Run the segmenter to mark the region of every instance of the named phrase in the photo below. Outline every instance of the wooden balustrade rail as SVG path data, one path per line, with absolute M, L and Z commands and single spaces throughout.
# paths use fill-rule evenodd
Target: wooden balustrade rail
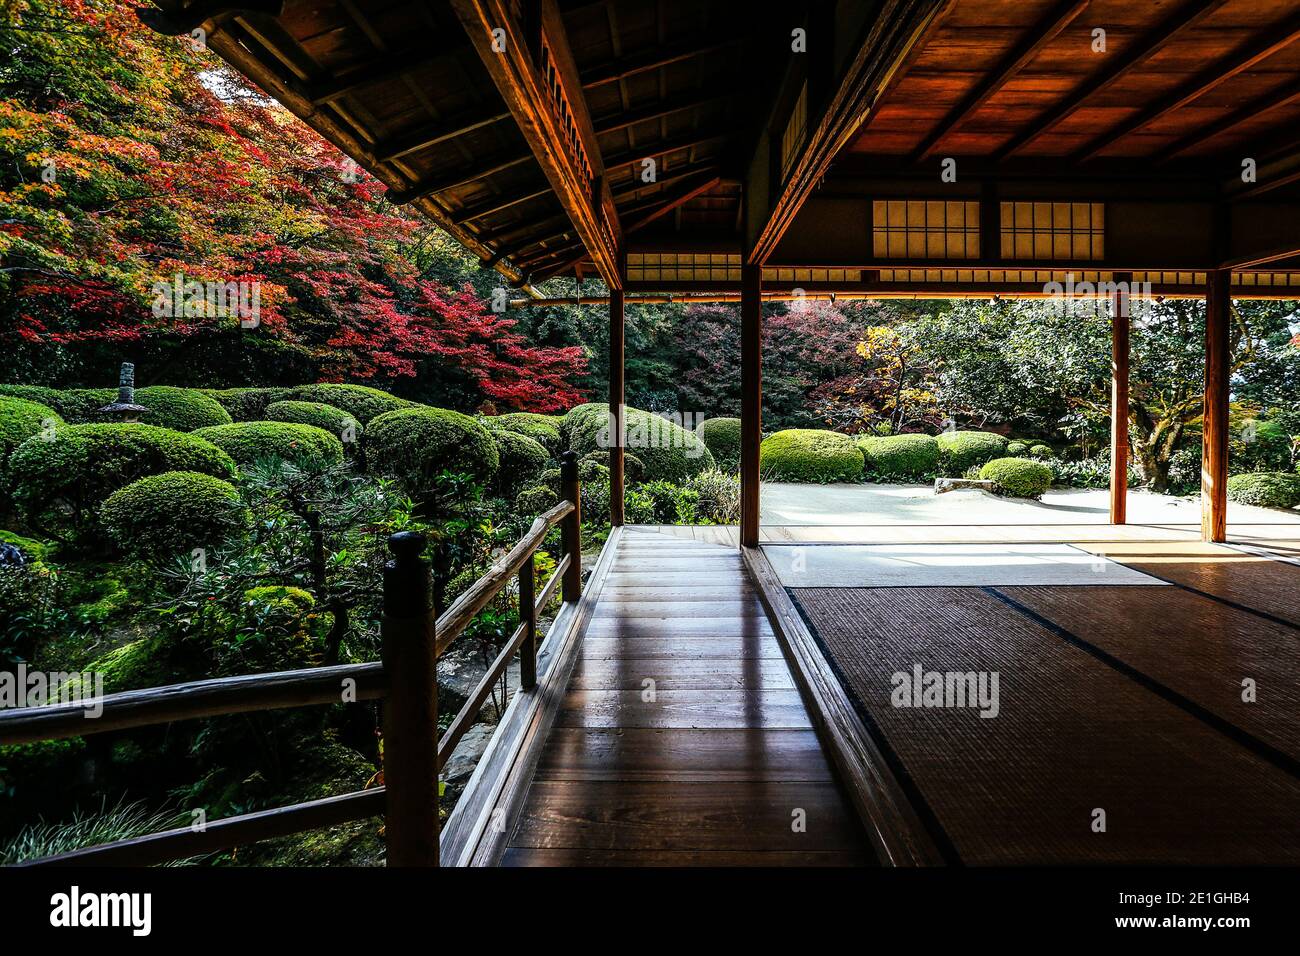
M 521 692 L 531 692 L 537 684 L 536 620 L 560 587 L 564 602 L 578 601 L 581 588 L 580 487 L 575 453 L 565 452 L 560 467 L 564 500 L 536 519 L 525 535 L 434 622 L 429 603 L 430 577 L 423 536 L 409 531 L 393 535 L 388 544 L 395 557 L 384 568 L 383 661 L 239 676 L 121 692 L 86 701 L 0 711 L 0 744 L 22 744 L 168 723 L 175 721 L 300 706 L 383 699 L 385 786 L 142 836 L 31 861 L 28 865 L 152 865 L 384 814 L 388 865 L 438 865 L 437 772 L 475 720 L 493 685 L 504 675 L 515 653 L 521 654 Z M 437 730 L 436 660 L 516 575 L 519 582 L 520 624 L 440 739 Z M 562 532 L 562 556 L 540 593 L 535 596 L 535 553 L 558 524 Z

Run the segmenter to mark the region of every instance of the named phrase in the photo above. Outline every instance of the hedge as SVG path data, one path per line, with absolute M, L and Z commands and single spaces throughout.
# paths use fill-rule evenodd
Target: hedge
M 535 483 L 550 458 L 546 448 L 532 438 L 512 431 L 494 430 L 492 436 L 497 448 L 499 464 L 496 476 L 497 487 L 504 496 L 508 497 L 524 486 Z
M 8 396 L 0 396 L 0 476 L 13 450 L 26 440 L 42 433 L 48 425 L 63 425 L 63 419 L 49 406 L 24 399 Z
M 500 464 L 499 452 L 490 432 L 473 418 L 457 412 L 423 406 L 417 406 L 388 412 L 373 419 L 367 425 L 367 454 L 373 468 L 398 478 L 414 493 L 426 492 L 432 479 L 444 470 L 469 475 L 485 486 L 495 477 Z
M 714 418 L 705 420 L 699 427 L 698 432 L 705 445 L 713 456 L 719 469 L 726 471 L 738 470 L 740 461 L 741 445 L 741 423 L 739 418 Z
M 641 483 L 645 478 L 645 466 L 641 459 L 624 449 L 624 476 L 626 484 Z M 608 450 L 587 453 L 579 460 L 580 464 L 589 461 L 608 468 L 610 458 Z
M 346 411 L 358 420 L 363 426 L 369 424 L 371 420 L 383 414 L 398 410 L 420 406 L 381 390 L 365 386 L 330 383 L 321 383 L 296 387 L 291 390 L 291 399 L 326 404 Z
M 77 424 L 105 422 L 105 418 L 97 410 L 115 401 L 118 393 L 115 389 L 59 389 L 40 386 L 18 385 L 0 385 L 0 394 L 27 399 L 50 407 L 69 424 Z
M 559 500 L 557 493 L 552 489 L 544 485 L 535 485 L 524 489 L 517 494 L 514 500 L 514 506 L 516 514 L 521 517 L 530 518 L 544 513 L 557 504 Z
M 931 436 L 916 434 L 862 437 L 857 443 L 862 452 L 865 462 L 865 472 L 868 476 L 885 480 L 910 480 L 932 478 L 937 473 L 940 454 L 939 443 Z
M 111 494 L 101 507 L 101 518 L 105 528 L 125 551 L 142 555 L 172 555 L 198 547 L 214 548 L 243 524 L 245 514 L 235 487 L 224 480 L 196 472 L 176 471 L 141 478 Z
M 993 433 L 974 431 L 943 432 L 936 438 L 940 451 L 940 468 L 946 475 L 960 477 L 970 468 L 981 465 L 1004 455 L 1009 441 L 1004 437 Z
M 284 422 L 265 421 L 261 422 L 241 422 L 201 429 L 193 433 L 216 445 L 229 454 L 242 467 L 260 460 L 277 459 L 296 463 L 304 467 L 318 467 L 340 463 L 344 457 L 343 445 L 338 438 L 322 429 L 309 425 Z
M 286 387 L 240 387 L 224 389 L 203 389 L 203 393 L 219 402 L 235 422 L 264 420 L 266 410 L 271 404 L 292 398 L 293 389 Z
M 264 413 L 264 420 L 311 425 L 345 440 L 343 444 L 354 444 L 359 441 L 363 427 L 351 414 L 341 409 L 323 403 L 292 400 L 285 400 L 268 405 Z
M 518 412 L 484 418 L 484 424 L 491 428 L 504 430 L 527 436 L 540 443 L 551 457 L 558 457 L 564 447 L 558 423 L 554 417 L 536 413 Z
M 713 457 L 698 435 L 662 417 L 628 406 L 625 410 L 626 443 L 625 454 L 630 450 L 644 466 L 644 481 L 661 480 L 681 484 L 694 475 L 716 467 Z M 562 427 L 570 449 L 582 456 L 598 451 L 607 452 L 611 440 L 608 404 L 594 403 L 577 407 L 566 414 Z
M 984 464 L 979 473 L 980 479 L 992 481 L 994 493 L 1008 497 L 1038 499 L 1050 488 L 1053 480 L 1052 469 L 1041 462 L 1023 458 L 998 458 Z
M 144 424 L 108 423 L 67 426 L 57 429 L 52 440 L 37 435 L 20 445 L 11 456 L 9 470 L 15 499 L 33 525 L 57 536 L 70 532 L 74 537 L 96 529 L 99 505 L 115 491 L 143 477 L 170 471 L 191 471 L 231 480 L 237 472 L 231 456 L 200 436 Z
M 1283 473 L 1262 473 L 1235 474 L 1229 478 L 1226 487 L 1227 496 L 1233 501 L 1242 504 L 1273 508 L 1290 509 L 1300 505 L 1300 475 Z
M 219 402 L 198 390 L 166 386 L 151 386 L 135 390 L 135 403 L 149 409 L 141 418 L 142 423 L 170 428 L 178 431 L 191 432 L 202 428 L 227 424 L 233 420 Z
M 792 482 L 823 483 L 861 480 L 864 466 L 863 453 L 850 437 L 832 431 L 809 429 L 790 429 L 776 432 L 764 439 L 760 447 L 760 472 L 766 480 Z

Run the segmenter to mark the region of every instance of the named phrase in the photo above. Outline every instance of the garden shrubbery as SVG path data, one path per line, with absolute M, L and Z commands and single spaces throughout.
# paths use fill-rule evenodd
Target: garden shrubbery
M 101 507 L 102 524 L 124 551 L 140 555 L 169 556 L 198 546 L 214 549 L 243 523 L 244 513 L 237 490 L 228 481 L 196 472 L 175 471 L 141 478 L 111 494 Z
M 500 461 L 497 445 L 491 433 L 475 419 L 454 411 L 418 406 L 388 412 L 369 421 L 366 428 L 368 454 L 373 468 L 398 478 L 412 494 L 425 494 L 433 477 L 445 470 L 469 475 L 486 485 L 496 476 Z
M 535 517 L 547 511 L 559 503 L 559 497 L 556 491 L 545 485 L 534 485 L 524 489 L 517 494 L 514 500 L 515 511 L 519 517 L 526 518 Z
M 519 412 L 488 417 L 483 420 L 488 427 L 524 435 L 540 443 L 551 457 L 558 457 L 564 446 L 558 422 L 555 417 L 536 413 Z
M 359 441 L 362 430 L 360 423 L 347 411 L 323 403 L 292 400 L 286 400 L 273 403 L 267 406 L 264 413 L 264 420 L 302 424 L 314 426 L 330 433 L 341 439 L 345 436 L 349 437 L 348 445 Z
M 937 440 L 930 436 L 918 434 L 901 434 L 903 435 L 867 437 L 857 440 L 865 461 L 865 472 L 868 477 L 887 481 L 894 480 L 912 480 L 932 478 L 937 473 L 940 451 Z
M 760 472 L 767 481 L 823 483 L 861 480 L 865 457 L 852 438 L 836 432 L 812 429 L 790 429 L 777 432 L 764 439 L 760 448 Z
M 63 420 L 53 409 L 37 402 L 10 396 L 0 396 L 0 475 L 3 470 L 13 450 L 28 439 L 40 434 L 48 425 L 62 425 Z M 0 512 L 6 509 L 0 504 Z
M 644 476 L 647 481 L 661 480 L 681 484 L 694 475 L 715 467 L 714 459 L 698 435 L 664 418 L 629 406 L 626 410 L 626 436 L 625 451 L 632 450 L 644 466 Z M 570 449 L 583 456 L 595 451 L 607 451 L 611 438 L 608 405 L 594 403 L 575 407 L 565 416 L 561 428 Z
M 495 430 L 491 433 L 497 449 L 499 464 L 495 483 L 503 496 L 509 497 L 526 485 L 532 484 L 543 470 L 550 457 L 545 447 L 535 440 L 525 435 L 505 430 Z
M 366 386 L 330 383 L 321 383 L 296 387 L 290 390 L 293 399 L 330 405 L 348 412 L 364 426 L 369 424 L 371 420 L 383 414 L 401 409 L 422 407 L 384 391 Z
M 699 434 L 705 445 L 713 456 L 718 468 L 724 471 L 738 470 L 741 450 L 741 423 L 739 418 L 714 418 L 705 420 L 699 427 Z
M 997 434 L 975 431 L 943 432 L 936 438 L 940 452 L 940 470 L 947 476 L 960 477 L 973 467 L 982 465 L 1005 454 L 1008 444 L 1007 439 Z
M 1257 472 L 1230 476 L 1227 483 L 1227 496 L 1233 501 L 1242 504 L 1273 508 L 1290 509 L 1300 505 L 1300 474 Z
M 998 458 L 984 464 L 979 473 L 980 479 L 992 481 L 994 493 L 1008 497 L 1038 499 L 1050 488 L 1053 480 L 1052 468 L 1042 462 L 1023 458 Z
M 31 400 L 50 407 L 70 424 L 79 424 L 104 422 L 103 416 L 98 414 L 98 410 L 116 400 L 117 392 L 113 389 L 59 389 L 40 386 L 12 385 L 0 385 L 0 394 Z
M 737 474 L 715 469 L 698 474 L 689 480 L 688 487 L 697 494 L 697 513 L 699 517 L 716 524 L 738 524 L 740 519 L 740 504 L 741 498 L 740 481 Z
M 198 390 L 166 386 L 152 386 L 135 390 L 135 403 L 149 409 L 141 418 L 142 423 L 165 427 L 184 432 L 191 432 L 202 428 L 231 423 L 232 418 L 216 399 Z
M 340 463 L 344 457 L 343 446 L 339 439 L 328 432 L 310 425 L 271 421 L 233 423 L 198 430 L 194 434 L 218 446 L 241 466 L 265 459 L 277 459 L 293 462 L 304 467 L 314 468 Z
M 235 422 L 264 420 L 266 411 L 271 404 L 292 398 L 293 389 L 285 387 L 239 387 L 223 389 L 203 389 L 203 393 L 211 397 L 220 403 Z

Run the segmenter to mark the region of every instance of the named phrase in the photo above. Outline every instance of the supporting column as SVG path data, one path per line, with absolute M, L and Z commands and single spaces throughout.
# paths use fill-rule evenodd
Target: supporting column
M 1230 359 L 1230 270 L 1216 270 L 1208 273 L 1205 384 L 1203 411 L 1203 448 L 1201 500 L 1202 508 L 1202 539 L 1208 542 L 1226 541 L 1226 485 L 1228 474 L 1228 434 Z
M 1109 303 L 1111 318 L 1112 342 L 1111 432 L 1110 519 L 1112 524 L 1121 525 L 1126 523 L 1127 486 L 1129 453 L 1129 403 L 1131 273 L 1115 273 L 1114 280 L 1116 288 L 1111 292 Z
M 609 295 L 609 400 L 612 428 L 609 465 L 610 475 L 610 511 L 611 525 L 616 527 L 624 524 L 625 503 L 624 456 L 625 424 L 625 314 L 624 291 L 611 288 Z
M 760 500 L 759 491 L 759 449 L 762 433 L 761 369 L 762 362 L 761 281 L 761 266 L 745 264 L 742 268 L 741 297 L 741 509 L 740 542 L 742 547 L 754 547 L 758 545 Z

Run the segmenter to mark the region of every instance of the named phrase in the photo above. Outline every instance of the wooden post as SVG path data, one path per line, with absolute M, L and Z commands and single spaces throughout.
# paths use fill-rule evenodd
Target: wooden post
M 1129 392 L 1130 370 L 1131 292 L 1131 273 L 1116 273 L 1113 278 L 1116 286 L 1109 298 L 1112 338 L 1111 437 L 1110 520 L 1112 524 L 1121 525 L 1126 523 L 1127 488 L 1129 453 L 1129 421 L 1130 407 Z
M 1202 539 L 1208 542 L 1226 541 L 1227 522 L 1226 518 L 1227 500 L 1230 354 L 1231 270 L 1216 270 L 1209 273 L 1207 295 L 1205 388 L 1203 406 L 1203 447 L 1201 500 L 1202 508 Z
M 561 521 L 562 550 L 571 560 L 563 576 L 561 585 L 562 597 L 565 602 L 579 601 L 581 594 L 581 501 L 577 454 L 573 451 L 565 451 L 561 457 L 561 497 L 574 503 L 574 510 Z
M 430 606 L 430 569 L 422 555 L 428 541 L 417 532 L 400 532 L 389 537 L 388 547 L 394 556 L 383 568 L 384 612 L 381 624 L 382 656 L 388 691 L 383 707 L 384 777 L 386 790 L 385 835 L 388 866 L 437 866 L 439 833 L 437 739 L 437 694 L 434 619 Z
M 518 575 L 519 593 L 519 610 L 520 620 L 526 631 L 520 650 L 521 689 L 532 690 L 537 684 L 537 653 L 536 631 L 537 627 L 535 577 L 535 553 L 530 555 L 521 567 Z
M 753 264 L 742 266 L 741 300 L 741 512 L 740 543 L 742 547 L 756 547 L 759 539 L 759 476 L 762 423 L 761 382 L 762 345 L 761 298 L 761 266 Z
M 624 524 L 624 485 L 625 383 L 625 315 L 624 294 L 623 290 L 611 289 L 609 295 L 609 400 L 612 429 L 610 450 L 610 505 L 611 525 L 616 527 Z

